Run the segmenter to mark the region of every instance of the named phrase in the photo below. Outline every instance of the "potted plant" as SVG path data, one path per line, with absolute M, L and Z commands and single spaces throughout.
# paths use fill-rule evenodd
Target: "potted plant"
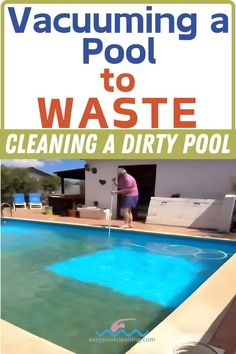
M 76 204 L 77 203 L 73 202 L 72 209 L 68 209 L 68 216 L 72 217 L 76 217 L 77 215 L 77 211 Z

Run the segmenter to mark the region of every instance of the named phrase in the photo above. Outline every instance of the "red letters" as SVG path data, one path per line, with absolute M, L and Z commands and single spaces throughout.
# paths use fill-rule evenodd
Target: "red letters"
M 162 119 L 162 126 L 164 126 L 165 115 L 171 112 L 173 119 L 173 128 L 196 128 L 196 120 L 181 120 L 181 117 L 189 115 L 193 116 L 196 111 L 193 109 L 186 109 L 182 108 L 182 104 L 196 104 L 196 98 L 175 98 L 170 103 L 166 97 L 163 98 L 153 97 L 142 98 L 142 104 L 150 104 L 151 112 L 144 117 L 140 115 L 134 107 L 138 100 L 130 97 L 125 97 L 119 98 L 113 101 L 113 107 L 111 105 L 112 102 L 106 101 L 101 106 L 99 99 L 95 97 L 91 97 L 87 100 L 82 117 L 78 115 L 78 128 L 87 129 L 88 122 L 97 120 L 100 128 L 111 128 L 115 127 L 123 129 L 127 129 L 135 127 L 139 119 L 145 119 L 145 124 L 141 125 L 148 129 L 158 129 L 160 119 Z M 70 126 L 73 103 L 73 98 L 66 98 L 64 113 L 62 110 L 60 99 L 52 99 L 50 103 L 49 112 L 48 114 L 46 110 L 45 98 L 38 98 L 39 111 L 42 125 L 43 128 L 52 128 L 54 119 L 56 117 L 59 128 L 74 128 Z M 119 115 L 129 117 L 125 120 L 119 119 Z M 160 104 L 164 104 L 162 111 L 160 115 Z M 127 107 L 128 105 L 132 105 L 132 109 Z
M 73 98 L 67 98 L 66 101 L 64 117 L 61 108 L 61 104 L 59 99 L 52 99 L 50 105 L 49 114 L 47 115 L 45 102 L 45 98 L 38 98 L 38 102 L 40 115 L 42 126 L 44 128 L 52 128 L 54 117 L 56 115 L 58 120 L 58 124 L 59 128 L 70 128 L 71 112 L 72 112 Z
M 181 115 L 194 115 L 194 110 L 192 109 L 181 109 L 181 103 L 195 103 L 197 99 L 193 98 L 174 98 L 174 128 L 196 128 L 196 121 L 181 121 Z
M 122 108 L 122 105 L 126 103 L 131 104 L 135 104 L 135 99 L 133 98 L 121 98 L 114 101 L 114 108 L 115 112 L 119 113 L 123 115 L 127 115 L 131 118 L 127 121 L 122 121 L 114 119 L 114 126 L 120 128 L 126 129 L 131 128 L 135 126 L 137 122 L 137 115 L 135 111 L 130 109 L 124 108 Z
M 98 99 L 96 98 L 89 98 L 82 117 L 78 127 L 81 128 L 86 128 L 87 123 L 89 119 L 96 119 L 99 121 L 101 129 L 102 128 L 108 128 L 108 126 L 104 115 Z M 94 107 L 95 112 L 93 113 L 91 112 Z
M 151 128 L 158 128 L 159 120 L 159 104 L 166 103 L 167 103 L 167 98 L 143 98 L 142 101 L 144 103 L 150 103 L 151 105 Z

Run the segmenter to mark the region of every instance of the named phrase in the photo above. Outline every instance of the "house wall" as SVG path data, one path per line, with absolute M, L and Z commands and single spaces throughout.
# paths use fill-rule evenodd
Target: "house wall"
M 216 199 L 223 199 L 226 194 L 233 191 L 230 179 L 230 175 L 236 175 L 236 160 L 168 160 L 162 160 L 157 163 L 156 197 L 169 197 L 173 194 L 180 193 L 182 198 L 193 198 Z
M 161 160 L 157 162 L 157 172 L 155 190 L 155 197 L 169 197 L 173 194 L 180 193 L 182 198 L 222 199 L 233 190 L 231 185 L 230 178 L 231 175 L 236 175 L 236 160 Z M 155 163 L 155 160 L 88 160 L 89 167 L 97 167 L 97 173 L 94 174 L 90 171 L 86 172 L 85 189 L 85 201 L 87 206 L 93 206 L 93 201 L 98 201 L 101 208 L 110 208 L 111 202 L 112 178 L 116 176 L 118 166 L 123 165 L 142 165 Z M 116 196 L 114 196 L 112 214 L 116 217 Z M 106 180 L 106 184 L 102 186 L 99 182 L 99 179 Z

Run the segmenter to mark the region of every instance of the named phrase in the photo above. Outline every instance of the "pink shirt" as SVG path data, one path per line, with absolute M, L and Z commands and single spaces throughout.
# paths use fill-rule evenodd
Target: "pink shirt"
M 136 180 L 131 175 L 127 174 L 123 176 L 119 179 L 119 189 L 124 189 L 129 188 L 129 192 L 126 194 L 124 195 L 131 196 L 138 196 L 138 190 Z

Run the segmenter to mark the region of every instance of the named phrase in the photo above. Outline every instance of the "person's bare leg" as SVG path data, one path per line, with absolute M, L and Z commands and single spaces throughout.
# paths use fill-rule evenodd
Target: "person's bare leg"
M 132 211 L 133 210 L 129 209 L 129 217 L 128 224 L 130 228 L 132 225 L 131 226 L 133 219 Z
M 123 212 L 124 224 L 122 227 L 129 227 L 129 221 L 130 217 L 129 210 L 128 208 L 123 208 Z

